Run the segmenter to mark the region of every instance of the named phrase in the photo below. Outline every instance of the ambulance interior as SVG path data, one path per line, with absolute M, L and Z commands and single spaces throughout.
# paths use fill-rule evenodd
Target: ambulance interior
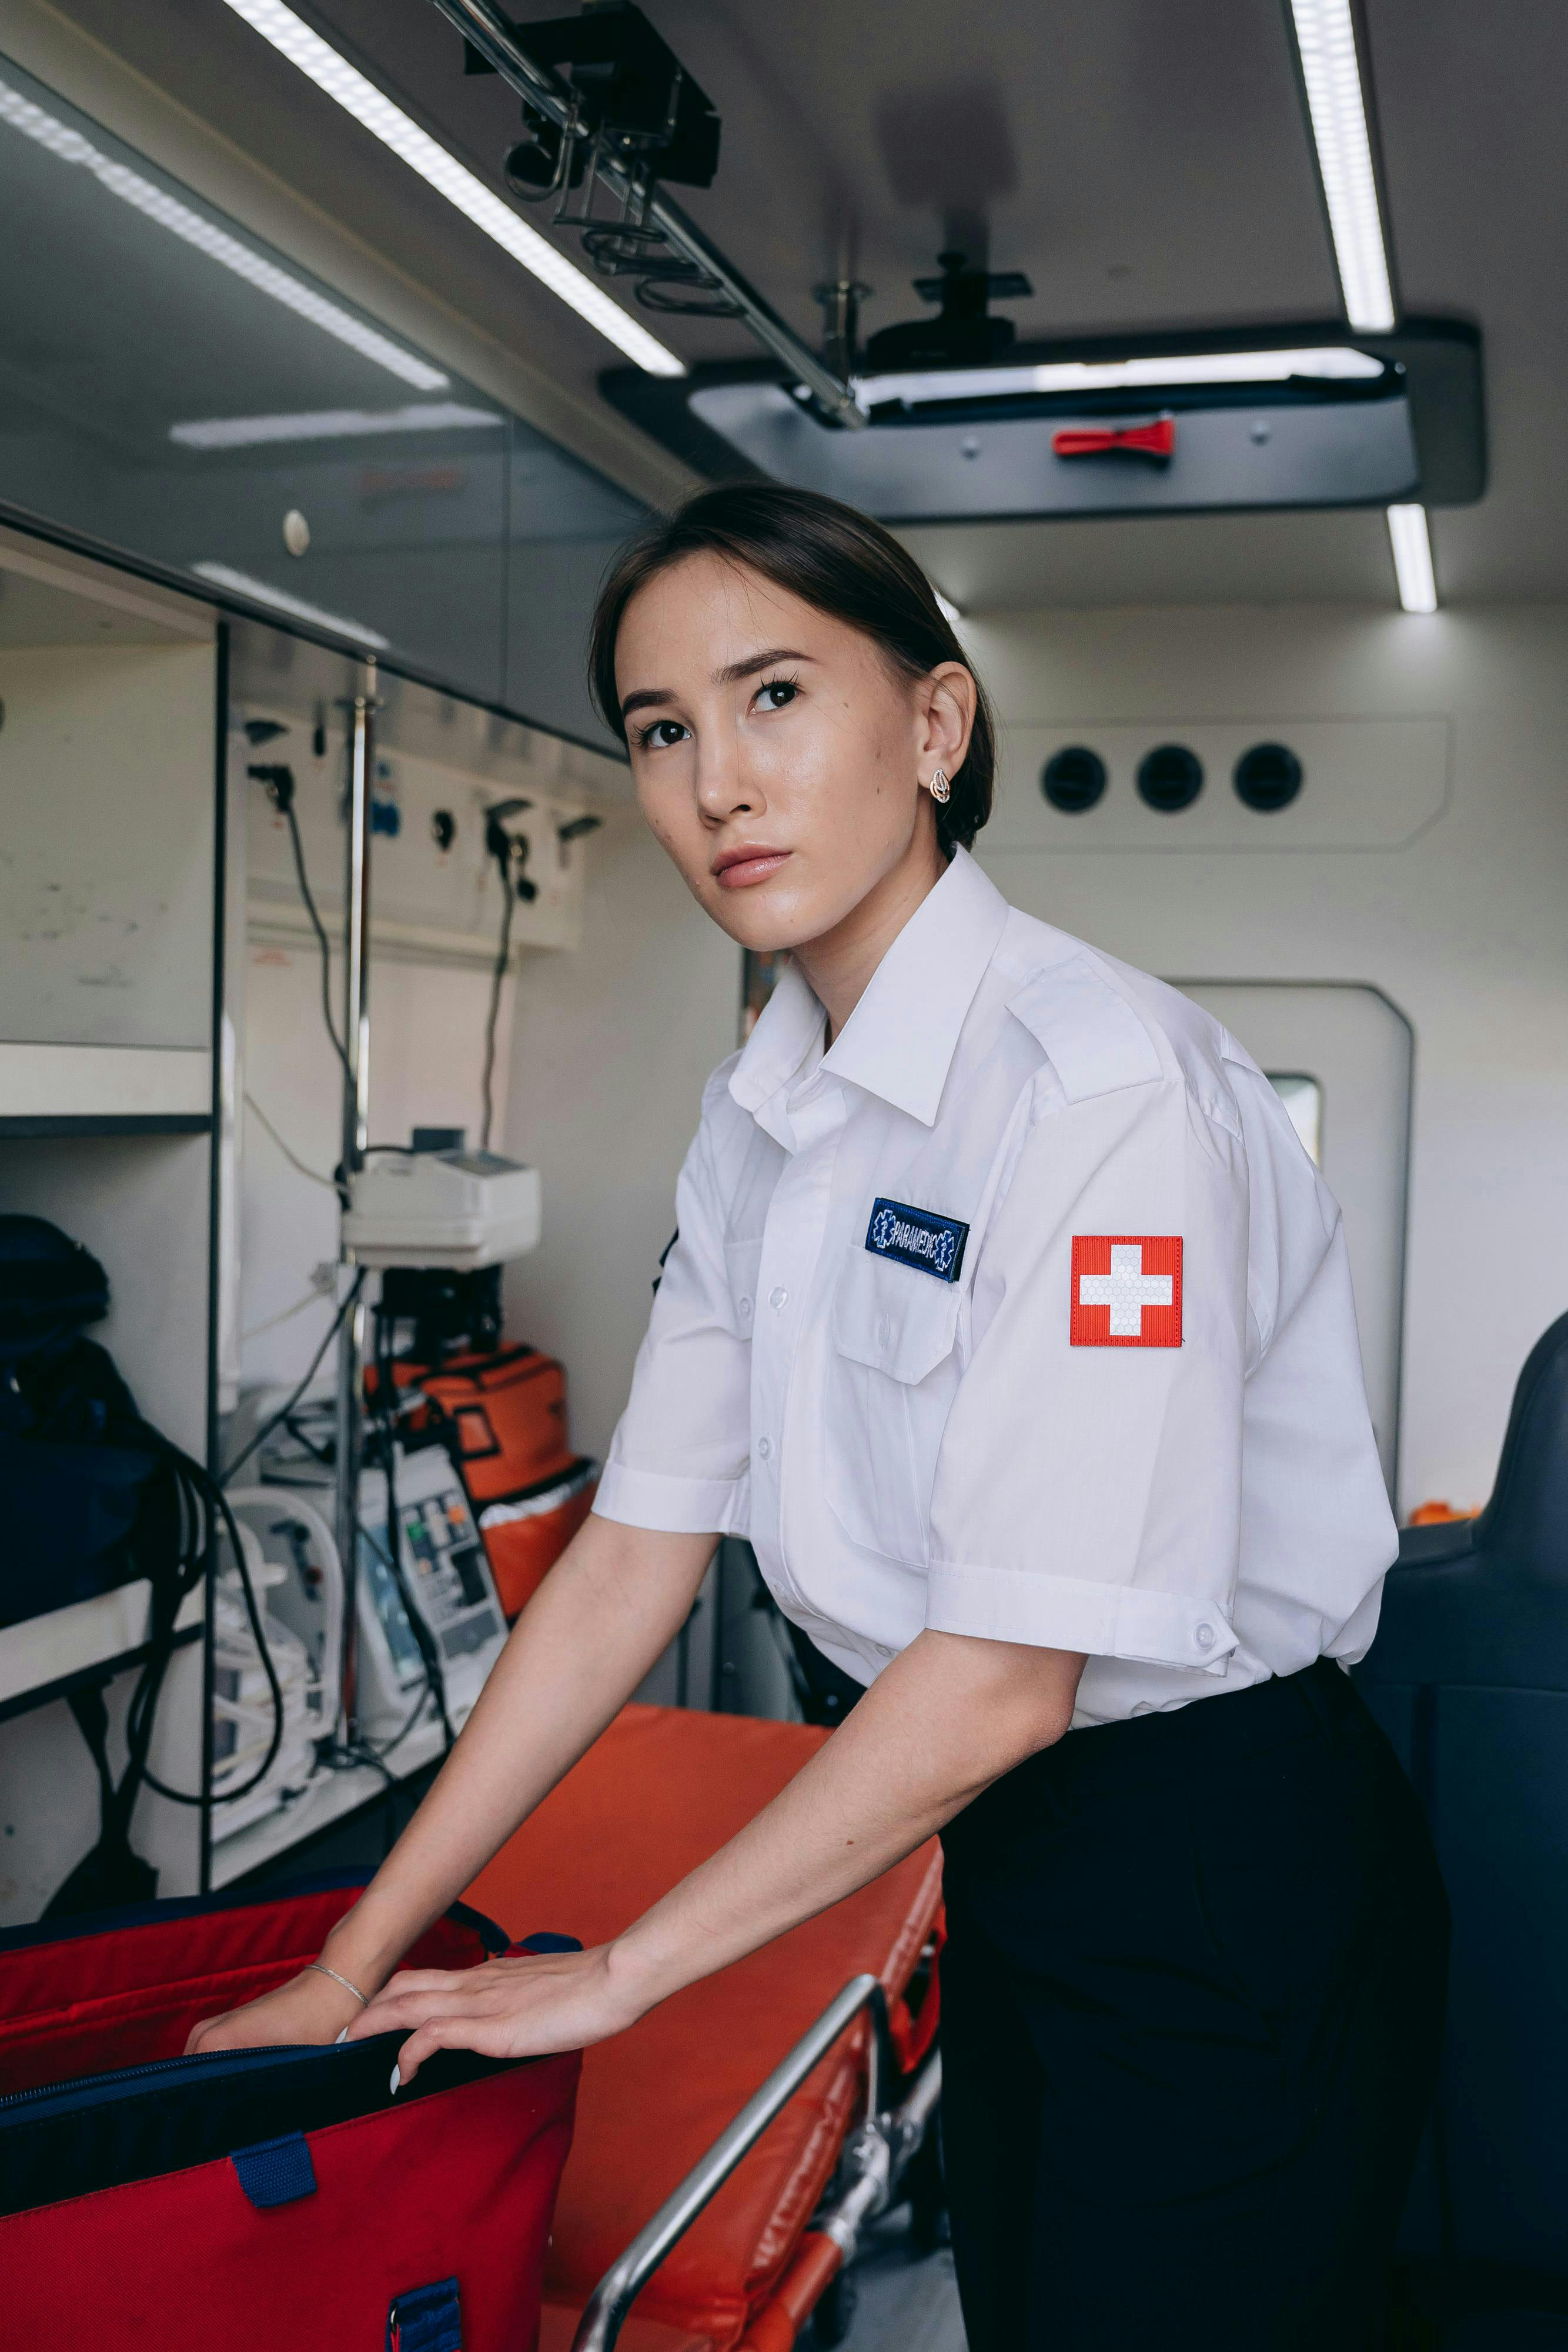
M 6 0 L 0 57 L 0 1213 L 49 1222 L 108 1276 L 79 1327 L 207 1483 L 176 1579 L 91 1577 L 82 1498 L 0 1418 L 16 1549 L 0 1574 L 0 1929 L 136 1898 L 260 1894 L 310 1873 L 371 1870 L 428 1784 L 520 1607 L 591 1503 L 644 1324 L 705 1077 L 745 1037 L 774 975 L 710 926 L 638 817 L 622 750 L 589 705 L 582 644 L 598 581 L 637 521 L 707 480 L 772 475 L 848 498 L 894 528 L 948 603 L 1002 719 L 1002 789 L 975 855 L 1012 903 L 1191 992 L 1262 1065 L 1343 1209 L 1371 1412 L 1403 1543 L 1362 1684 L 1427 1807 L 1455 1912 L 1445 2081 L 1401 2237 L 1403 2342 L 1463 2348 L 1568 2344 L 1568 479 L 1555 388 L 1567 373 L 1557 177 L 1568 22 L 1541 0 L 1490 13 L 1451 0 L 1113 0 L 1095 11 L 802 0 L 593 0 L 581 16 L 507 17 L 487 0 Z M 615 2062 L 591 2053 L 545 2296 L 544 2345 L 962 2347 L 942 2216 L 931 2035 L 940 1894 L 928 1854 L 862 1906 L 843 1949 L 800 1929 L 727 2013 L 722 1989 Z M 837 1719 L 740 1543 L 727 1538 L 695 1610 L 529 1864 L 535 1916 L 501 1924 L 601 1935 L 735 1828 Z M 837 2117 L 815 2176 L 764 2131 L 632 2312 L 594 2336 L 594 2281 L 841 1990 L 869 1970 L 893 2040 L 846 2010 L 791 2078 L 777 2132 Z M 651 2120 L 683 2066 L 712 2075 L 690 2144 Z M 0 1228 L 0 1345 L 15 1388 L 19 1263 Z M 853 2153 L 889 2114 L 878 2177 Z M 794 2234 L 768 2236 L 788 2176 Z

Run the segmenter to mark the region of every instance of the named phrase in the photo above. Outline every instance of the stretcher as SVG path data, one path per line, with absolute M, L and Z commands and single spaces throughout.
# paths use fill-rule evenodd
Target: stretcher
M 835 2342 L 847 2315 L 841 2278 L 866 2222 L 894 2201 L 915 2172 L 929 2202 L 931 2137 L 941 2074 L 935 2051 L 942 1918 L 940 1853 L 935 1840 L 867 1888 L 712 1979 L 672 1998 L 626 2033 L 585 2053 L 573 2147 L 562 2180 L 545 2272 L 539 2352 L 788 2352 L 815 2310 L 818 2343 Z M 610 1938 L 754 1816 L 831 1735 L 804 1726 L 632 1705 L 480 1875 L 465 1898 L 509 1931 L 549 1916 L 591 1946 Z
M 350 1874 L 260 1895 L 160 1904 L 0 1937 L 0 2255 L 10 2339 L 78 2352 L 99 2343 L 206 2352 L 218 2314 L 225 2352 L 323 2352 L 383 2339 L 390 2352 L 787 2352 L 814 2312 L 818 2344 L 836 2343 L 847 2317 L 841 2278 L 866 2222 L 891 2203 L 927 2140 L 938 2092 L 936 1958 L 941 1938 L 940 1858 L 934 1843 L 823 1916 L 664 2004 L 629 2032 L 589 2053 L 569 2167 L 579 2055 L 504 2063 L 439 2053 L 399 2098 L 388 2083 L 397 2036 L 323 2049 L 287 2047 L 183 2057 L 192 2023 L 285 1981 L 315 1955 L 363 1883 Z M 750 1819 L 830 1735 L 801 1726 L 632 1706 L 409 1957 L 413 1966 L 469 1967 L 499 1951 L 606 1940 Z

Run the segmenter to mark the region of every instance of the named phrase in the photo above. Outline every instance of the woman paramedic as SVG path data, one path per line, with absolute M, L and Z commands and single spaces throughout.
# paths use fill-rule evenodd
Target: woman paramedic
M 925 578 L 889 534 L 841 505 L 769 484 L 714 488 L 649 528 L 617 562 L 595 617 L 591 674 L 650 824 L 704 910 L 737 942 L 791 958 L 746 1048 L 714 1072 L 678 1187 L 678 1224 L 593 1515 L 528 1607 L 434 1790 L 318 1965 L 273 1995 L 196 2030 L 201 2048 L 405 2031 L 402 2078 L 441 2047 L 518 2055 L 589 2044 L 838 1900 L 940 1832 L 952 1935 L 944 1965 L 945 2145 L 958 2280 L 971 2352 L 1372 2345 L 1392 2241 L 1434 2075 L 1447 1944 L 1444 1898 L 1410 1790 L 1342 1669 L 1369 1646 L 1396 1539 L 1367 1414 L 1340 1217 L 1264 1077 L 1234 1039 L 1171 988 L 1010 908 L 967 852 L 990 807 L 996 741 L 985 696 Z M 401 1956 L 594 1740 L 683 1624 L 721 1533 L 747 1536 L 780 1608 L 868 1695 L 751 1825 L 601 1949 L 496 1961 L 464 1975 L 395 1971 Z

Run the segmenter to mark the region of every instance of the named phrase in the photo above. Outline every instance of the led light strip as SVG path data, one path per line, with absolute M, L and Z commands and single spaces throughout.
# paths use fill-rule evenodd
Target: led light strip
M 1392 505 L 1385 510 L 1401 605 L 1406 613 L 1427 614 L 1437 611 L 1437 600 L 1427 515 L 1423 505 L 1414 503 Z
M 177 423 L 169 427 L 169 438 L 179 446 L 204 451 L 419 431 L 499 428 L 506 421 L 501 414 L 449 402 L 409 404 L 385 411 L 336 410 L 206 419 Z
M 1157 355 L 1103 362 L 1070 362 L 986 369 L 895 373 L 856 379 L 852 387 L 862 408 L 893 399 L 913 402 L 1124 390 L 1150 390 L 1213 384 L 1265 384 L 1301 378 L 1316 380 L 1374 380 L 1385 373 L 1383 361 L 1346 345 L 1314 348 Z
M 1396 319 L 1390 273 L 1378 208 L 1375 177 L 1349 0 L 1291 0 L 1293 23 L 1319 167 L 1348 320 L 1354 329 L 1367 332 L 1392 332 Z
M 193 563 L 190 570 L 215 586 L 227 589 L 294 617 L 352 639 L 374 650 L 390 650 L 388 638 L 363 624 L 329 612 L 221 562 L 208 560 Z
M 632 362 L 654 376 L 685 376 L 685 364 L 606 293 L 595 280 L 570 262 L 280 0 L 226 0 L 227 5 L 422 178 Z
M 1353 330 L 1371 333 L 1392 332 L 1396 323 L 1390 268 L 1379 211 L 1375 177 L 1350 0 L 1290 0 L 1313 139 L 1347 319 Z M 1387 508 L 1387 521 L 1401 607 L 1409 614 L 1432 614 L 1437 604 L 1427 518 L 1423 505 L 1406 502 Z
M 420 391 L 445 389 L 450 378 L 236 239 L 150 181 L 102 153 L 89 140 L 4 83 L 0 83 L 0 120 L 65 163 L 87 168 L 108 191 L 264 293 Z

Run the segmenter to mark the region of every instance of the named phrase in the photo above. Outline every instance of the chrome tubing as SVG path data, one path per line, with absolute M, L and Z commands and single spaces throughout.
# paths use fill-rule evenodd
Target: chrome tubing
M 867 1972 L 852 1979 L 710 2147 L 595 2287 L 573 2339 L 572 2352 L 612 2352 L 628 2311 L 640 2290 L 828 2051 L 869 2003 L 885 2010 L 885 1998 L 878 1979 Z
M 376 667 L 372 656 L 365 661 L 363 685 L 350 704 L 345 877 L 344 1045 L 340 1146 L 343 1181 L 350 1186 L 361 1165 L 368 1138 L 371 846 Z M 358 1736 L 357 1580 L 358 1570 L 359 1486 L 362 1443 L 366 1307 L 361 1297 L 350 1305 L 339 1339 L 336 1391 L 334 1532 L 341 1571 L 343 1614 L 339 1666 L 339 1729 L 350 1745 Z
M 649 194 L 644 212 L 673 248 L 711 277 L 758 341 L 804 385 L 840 425 L 857 430 L 869 422 L 850 388 L 788 325 L 655 181 Z M 534 65 L 518 44 L 506 17 L 489 0 L 434 0 L 434 4 L 517 93 L 563 131 L 571 118 L 571 104 L 556 77 Z M 632 176 L 596 146 L 592 154 L 598 177 L 622 204 L 632 194 Z
M 891 2204 L 904 2168 L 923 2142 L 941 2093 L 941 2059 L 936 2053 L 926 2062 L 902 2106 L 884 2118 L 873 2112 L 847 2147 L 846 2161 L 855 2175 L 848 2188 L 833 2204 L 821 2210 L 809 2225 L 810 2232 L 828 2236 L 839 2249 L 843 2269 L 854 2259 L 862 2227 Z

